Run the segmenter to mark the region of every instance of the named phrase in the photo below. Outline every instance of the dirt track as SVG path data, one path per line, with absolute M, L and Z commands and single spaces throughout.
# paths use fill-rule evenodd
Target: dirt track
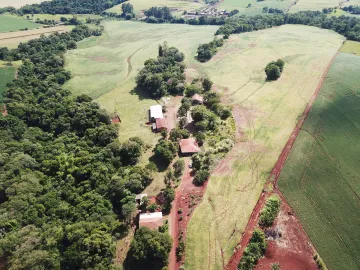
M 274 192 L 266 193 L 262 193 L 251 215 L 242 238 L 240 242 L 237 246 L 234 254 L 231 258 L 225 269 L 230 270 L 237 270 L 237 265 L 240 260 L 248 242 L 250 240 L 252 233 L 257 226 L 259 214 L 264 205 L 267 198 L 273 193 L 278 194 L 281 198 L 284 205 L 291 209 L 286 200 L 279 190 L 277 190 L 277 182 L 283 167 L 301 129 L 319 93 L 324 80 L 334 60 L 338 54 L 337 52 L 333 57 L 324 71 L 315 90 L 304 111 L 285 146 L 282 151 L 265 185 L 273 185 L 275 190 Z M 299 233 L 301 239 L 310 242 L 309 238 L 296 217 L 295 220 L 291 225 L 286 228 L 291 231 L 295 228 Z M 291 260 L 287 260 L 287 264 L 292 265 L 296 265 Z M 305 250 L 307 246 L 306 243 L 299 243 Z M 309 253 L 304 251 L 304 255 Z

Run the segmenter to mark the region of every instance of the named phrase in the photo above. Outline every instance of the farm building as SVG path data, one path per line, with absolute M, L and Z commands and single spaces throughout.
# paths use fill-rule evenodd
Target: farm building
M 137 196 L 136 194 L 135 201 L 136 203 L 140 204 L 141 200 L 145 197 L 147 197 L 147 194 L 138 194 Z
M 190 155 L 196 153 L 197 153 L 201 150 L 196 141 L 195 138 L 187 138 L 189 139 L 184 139 L 180 140 L 179 144 L 180 150 L 180 152 L 184 155 Z
M 161 226 L 163 225 L 163 221 L 162 212 L 156 212 L 152 213 L 144 213 L 140 214 L 139 219 L 139 227 L 147 227 L 150 229 L 156 229 Z
M 153 123 L 156 119 L 160 118 L 164 118 L 162 110 L 162 106 L 160 105 L 152 105 L 154 106 L 150 106 L 150 119 Z
M 167 120 L 164 118 L 157 118 L 155 123 L 156 123 L 155 127 L 157 132 L 161 132 L 159 131 L 166 129 L 167 131 L 168 127 Z
M 202 96 L 198 94 L 194 94 L 191 98 L 193 102 L 199 104 L 203 104 L 204 99 L 203 96 Z

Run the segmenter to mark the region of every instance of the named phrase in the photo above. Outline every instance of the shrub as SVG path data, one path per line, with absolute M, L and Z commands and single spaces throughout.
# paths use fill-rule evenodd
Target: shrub
M 209 170 L 204 169 L 200 169 L 202 170 L 197 171 L 193 181 L 195 185 L 200 186 L 204 184 L 207 180 L 209 178 L 210 174 Z
M 175 177 L 179 177 L 182 176 L 185 166 L 185 164 L 183 160 L 177 160 L 173 165 L 174 173 Z
M 265 72 L 267 76 L 267 80 L 277 80 L 280 76 L 283 70 L 285 63 L 282 59 L 279 59 L 275 62 L 271 62 L 266 66 L 265 71 Z
M 278 196 L 274 195 L 267 199 L 265 207 L 262 210 L 260 214 L 259 221 L 259 225 L 264 227 L 268 227 L 272 226 L 275 219 L 280 209 L 281 202 Z

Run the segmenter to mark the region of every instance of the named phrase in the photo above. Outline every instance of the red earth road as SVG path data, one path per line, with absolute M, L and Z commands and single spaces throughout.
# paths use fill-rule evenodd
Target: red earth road
M 266 186 L 269 184 L 273 184 L 277 194 L 282 198 L 283 203 L 288 204 L 285 199 L 281 192 L 277 190 L 277 182 L 283 167 L 288 157 L 298 135 L 320 91 L 321 87 L 328 72 L 332 64 L 338 53 L 336 53 L 330 61 L 328 65 L 324 71 L 315 90 L 304 111 L 298 122 L 285 146 L 282 151 L 265 185 Z M 237 270 L 237 265 L 241 258 L 246 246 L 250 239 L 252 234 L 258 223 L 258 218 L 259 214 L 265 203 L 266 199 L 271 194 L 262 193 L 252 213 L 240 242 L 235 249 L 236 250 L 230 260 L 225 269 L 230 270 Z M 297 224 L 300 230 L 306 235 L 307 239 L 309 239 L 306 234 L 299 221 Z

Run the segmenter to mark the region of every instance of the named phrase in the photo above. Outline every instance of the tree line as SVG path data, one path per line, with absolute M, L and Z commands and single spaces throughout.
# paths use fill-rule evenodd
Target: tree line
M 138 138 L 132 138 L 122 143 L 118 141 L 118 129 L 116 125 L 112 125 L 108 114 L 86 95 L 74 97 L 61 86 L 72 76 L 64 67 L 64 54 L 67 50 L 76 48 L 76 42 L 88 37 L 101 34 L 101 29 L 93 29 L 81 24 L 68 33 L 56 34 L 22 43 L 15 49 L 0 48 L 0 59 L 5 61 L 22 60 L 24 64 L 19 68 L 17 79 L 10 83 L 4 95 L 4 102 L 7 106 L 9 116 L 0 115 L 0 256 L 7 256 L 8 269 L 114 269 L 113 260 L 116 240 L 126 233 L 128 224 L 136 207 L 135 202 L 135 194 L 143 190 L 153 179 L 151 167 L 138 166 L 137 162 L 148 146 Z

